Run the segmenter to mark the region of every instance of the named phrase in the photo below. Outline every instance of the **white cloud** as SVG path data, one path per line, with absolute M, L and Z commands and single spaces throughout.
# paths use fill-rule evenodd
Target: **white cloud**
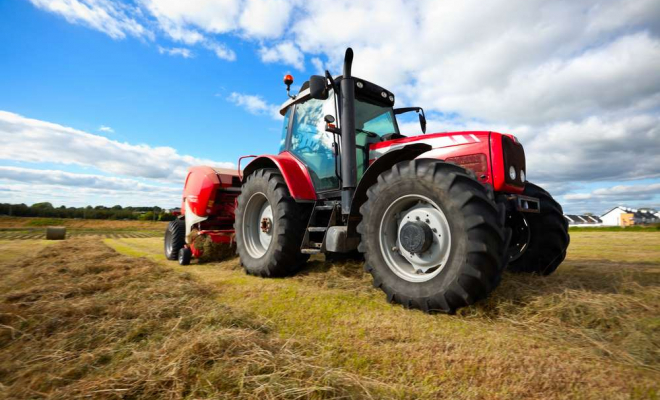
M 246 0 L 239 21 L 239 25 L 246 35 L 261 38 L 268 38 L 277 37 L 282 34 L 287 23 L 289 21 L 291 9 L 294 7 L 294 3 L 281 0 Z
M 552 58 L 529 69 L 518 69 L 505 74 L 506 79 L 495 79 L 491 82 L 480 82 L 479 88 L 473 84 L 456 86 L 456 82 L 444 82 L 441 87 L 419 88 L 423 98 L 435 108 L 458 112 L 465 116 L 511 123 L 526 123 L 537 124 L 563 120 L 579 120 L 588 116 L 623 109 L 650 109 L 660 106 L 660 74 L 656 73 L 660 60 L 660 42 L 645 33 L 640 33 L 621 37 L 608 44 L 588 50 L 569 59 Z
M 223 44 L 211 41 L 207 41 L 204 45 L 206 48 L 214 52 L 218 58 L 223 59 L 229 61 L 236 61 L 236 56 L 235 52 Z
M 187 168 L 193 165 L 209 165 L 221 167 L 234 168 L 234 164 L 229 162 L 216 162 L 179 154 L 173 147 L 153 147 L 145 144 L 135 145 L 110 139 L 53 123 L 27 118 L 10 112 L 0 111 L 0 135 L 3 139 L 3 144 L 0 148 L 0 159 L 38 163 L 44 162 L 92 167 L 110 174 L 153 179 L 180 184 L 185 177 Z M 30 147 L 24 144 L 30 142 Z
M 237 54 L 219 42 L 224 34 L 248 40 L 264 63 L 282 63 L 304 71 L 306 57 L 317 72 L 327 67 L 334 74 L 340 73 L 344 50 L 350 46 L 355 49 L 354 74 L 382 85 L 397 93 L 397 105 L 419 105 L 425 107 L 429 120 L 429 131 L 480 129 L 516 133 L 525 144 L 530 177 L 560 193 L 575 194 L 585 182 L 629 181 L 660 178 L 660 134 L 660 9 L 657 0 L 592 0 L 576 1 L 510 0 L 443 2 L 432 0 L 336 0 L 330 7 L 325 0 L 290 1 L 278 0 L 138 0 L 143 14 L 128 6 L 108 0 L 30 0 L 40 8 L 65 16 L 70 22 L 86 24 L 118 39 L 127 36 L 150 37 L 145 27 L 156 27 L 177 42 L 208 48 L 223 59 L 234 60 Z M 277 108 L 258 96 L 234 93 L 228 99 L 254 114 L 277 116 Z M 417 125 L 405 124 L 411 132 L 419 133 Z M 601 201 L 594 197 L 583 201 Z
M 618 185 L 608 188 L 597 189 L 587 193 L 580 193 L 568 194 L 564 196 L 565 200 L 569 201 L 592 200 L 590 199 L 603 200 L 628 201 L 632 200 L 636 201 L 645 200 L 651 200 L 656 196 L 660 195 L 660 183 L 651 183 L 653 184 L 637 185 Z
M 646 182 L 641 184 L 618 184 L 589 191 L 581 191 L 577 193 L 570 193 L 560 197 L 565 212 L 570 213 L 576 213 L 593 212 L 600 214 L 618 205 L 636 208 L 649 208 L 660 209 L 660 183 L 650 183 Z
M 113 133 L 115 132 L 114 129 L 108 126 L 103 125 L 98 128 L 98 130 L 101 132 L 109 133 Z
M 594 116 L 577 123 L 569 121 L 556 123 L 538 130 L 531 127 L 512 132 L 518 134 L 525 148 L 530 179 L 548 182 L 622 180 L 653 178 L 660 178 L 660 163 L 657 158 L 660 153 L 660 114 L 644 114 L 629 116 Z
M 215 34 L 228 32 L 235 29 L 240 10 L 240 1 L 230 0 L 199 0 L 191 1 L 169 0 L 142 0 L 141 2 L 159 22 L 161 26 L 167 29 L 183 27 L 189 27 L 199 29 L 206 32 Z
M 128 35 L 140 38 L 154 39 L 154 34 L 130 15 L 133 13 L 138 13 L 138 10 L 126 5 L 108 0 L 30 0 L 35 6 L 45 10 L 62 16 L 71 23 L 85 25 L 102 32 L 114 39 L 123 39 Z
M 273 63 L 277 62 L 289 65 L 301 71 L 304 71 L 304 55 L 296 45 L 288 40 L 277 44 L 272 47 L 261 47 L 259 53 L 262 61 L 268 63 Z
M 326 69 L 325 65 L 321 59 L 317 57 L 313 57 L 311 60 L 312 65 L 313 65 L 316 72 L 316 74 L 323 75 L 324 75 Z
M 56 207 L 61 205 L 72 206 L 102 205 L 110 207 L 119 204 L 126 206 L 159 206 L 165 208 L 181 206 L 181 188 L 177 188 L 178 193 L 171 193 L 172 189 L 168 190 L 157 189 L 152 192 L 119 190 L 99 188 L 90 188 L 75 186 L 66 186 L 54 184 L 44 184 L 37 182 L 29 184 L 0 179 L 0 190 L 3 194 L 3 202 L 15 204 L 19 203 L 32 204 L 40 202 L 50 202 Z M 5 181 L 11 187 L 1 187 Z
M 57 170 L 45 170 L 28 168 L 0 166 L 0 180 L 4 180 L 24 183 L 44 185 L 53 185 L 70 188 L 81 188 L 109 190 L 127 192 L 165 193 L 169 195 L 181 195 L 181 188 L 177 187 L 169 187 L 160 185 L 146 184 L 134 179 L 121 178 L 98 175 L 73 173 Z
M 171 48 L 167 48 L 160 46 L 158 46 L 158 50 L 160 54 L 166 54 L 172 56 L 179 56 L 185 58 L 191 58 L 194 56 L 190 49 L 184 48 L 179 48 L 175 47 Z
M 261 97 L 257 95 L 251 95 L 234 92 L 233 91 L 227 99 L 238 106 L 242 107 L 252 114 L 257 115 L 267 115 L 280 121 L 282 117 L 279 113 L 279 107 L 267 102 Z

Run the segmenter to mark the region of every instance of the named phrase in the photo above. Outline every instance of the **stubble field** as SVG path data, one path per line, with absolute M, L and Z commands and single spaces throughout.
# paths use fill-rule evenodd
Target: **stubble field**
M 339 398 L 592 399 L 657 399 L 660 379 L 660 232 L 573 232 L 567 259 L 552 277 L 505 275 L 501 285 L 487 300 L 459 311 L 458 315 L 428 315 L 385 303 L 384 294 L 373 288 L 359 263 L 326 263 L 322 256 L 313 258 L 299 275 L 284 279 L 262 279 L 245 275 L 236 259 L 182 267 L 162 256 L 162 238 L 155 235 L 165 226 L 114 226 L 95 229 L 104 234 L 74 237 L 60 243 L 36 239 L 0 240 L 0 398 L 15 398 Z M 151 233 L 152 237 L 112 236 L 113 232 L 126 234 L 138 231 Z

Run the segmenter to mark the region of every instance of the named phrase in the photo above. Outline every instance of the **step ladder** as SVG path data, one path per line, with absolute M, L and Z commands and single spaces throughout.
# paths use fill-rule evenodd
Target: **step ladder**
M 334 226 L 338 224 L 337 217 L 339 214 L 339 201 L 321 201 L 315 203 L 314 209 L 312 210 L 301 247 L 302 254 L 317 254 L 321 252 L 327 231 L 330 226 Z

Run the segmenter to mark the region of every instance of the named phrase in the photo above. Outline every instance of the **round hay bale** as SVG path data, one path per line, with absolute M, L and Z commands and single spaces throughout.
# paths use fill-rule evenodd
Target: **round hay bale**
M 194 247 L 201 250 L 201 255 L 198 260 L 203 263 L 206 262 L 219 262 L 234 257 L 236 254 L 236 247 L 235 243 L 230 244 L 226 243 L 214 243 L 209 235 L 200 235 L 194 230 L 189 236 L 189 242 L 194 244 Z
M 46 239 L 49 240 L 64 240 L 66 235 L 66 228 L 64 227 L 47 227 L 46 230 Z

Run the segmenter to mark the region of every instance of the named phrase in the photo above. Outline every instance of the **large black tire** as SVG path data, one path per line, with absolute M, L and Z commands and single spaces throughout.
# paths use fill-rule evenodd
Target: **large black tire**
M 566 255 L 566 251 L 570 242 L 570 237 L 568 231 L 568 223 L 564 217 L 562 208 L 547 191 L 538 186 L 528 182 L 523 193 L 526 196 L 534 197 L 540 199 L 540 213 L 524 213 L 523 216 L 527 223 L 529 231 L 529 242 L 524 252 L 516 259 L 508 263 L 507 270 L 518 273 L 534 273 L 542 275 L 548 275 L 554 272 L 563 261 Z
M 164 246 L 164 252 L 167 259 L 172 260 L 177 260 L 179 254 L 179 250 L 185 246 L 185 222 L 181 219 L 176 219 L 169 223 L 165 233 Z
M 302 254 L 300 250 L 306 228 L 309 211 L 294 201 L 281 174 L 277 169 L 260 169 L 251 174 L 243 185 L 238 201 L 235 218 L 235 226 L 237 249 L 242 264 L 248 274 L 264 277 L 278 277 L 287 276 L 297 272 L 308 259 L 310 255 Z M 251 218 L 246 209 L 249 201 L 254 195 L 261 193 L 265 196 L 272 209 L 271 240 L 264 254 L 256 256 L 247 249 L 245 235 Z
M 508 236 L 504 229 L 504 210 L 496 205 L 488 193 L 487 189 L 461 167 L 434 160 L 412 160 L 398 163 L 379 177 L 377 182 L 367 191 L 368 199 L 361 208 L 362 220 L 357 229 L 361 236 L 360 250 L 366 255 L 365 269 L 373 275 L 373 286 L 381 288 L 386 294 L 388 301 L 401 304 L 405 307 L 421 309 L 426 312 L 440 311 L 448 313 L 486 297 L 499 283 L 505 259 Z M 381 221 L 390 206 L 403 196 L 423 196 L 433 201 L 444 213 L 450 234 L 448 259 L 441 270 L 429 280 L 422 282 L 412 282 L 401 277 L 387 263 L 382 252 L 393 250 L 392 256 L 397 257 L 393 249 L 381 249 Z

